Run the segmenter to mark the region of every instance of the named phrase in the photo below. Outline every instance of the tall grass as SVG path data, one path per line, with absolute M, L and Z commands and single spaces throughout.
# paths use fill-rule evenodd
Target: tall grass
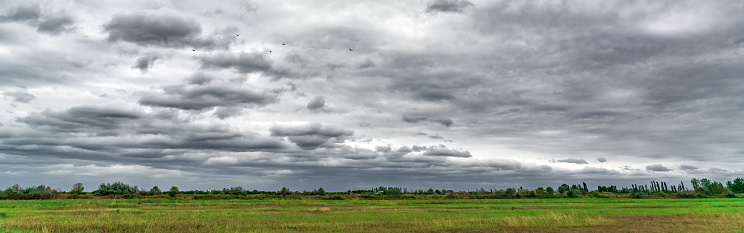
M 87 199 L 83 200 L 56 200 L 0 201 L 0 232 L 27 231 L 46 232 L 261 232 L 265 231 L 294 232 L 367 232 L 371 231 L 402 232 L 473 231 L 501 231 L 522 230 L 535 232 L 548 231 L 615 231 L 688 232 L 705 231 L 728 232 L 744 229 L 744 199 L 623 199 L 579 199 L 477 200 L 473 199 L 459 200 L 183 200 L 143 199 L 135 200 L 113 199 L 102 200 Z

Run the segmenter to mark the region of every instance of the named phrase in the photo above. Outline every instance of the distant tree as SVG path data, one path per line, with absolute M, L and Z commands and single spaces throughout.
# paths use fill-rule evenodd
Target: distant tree
M 289 195 L 293 194 L 292 191 L 291 192 L 288 188 L 284 187 L 281 187 L 283 188 L 276 193 L 279 195 Z
M 505 191 L 506 194 L 514 194 L 516 193 L 516 189 L 514 188 L 507 188 Z
M 240 186 L 236 186 L 238 187 L 231 187 L 229 191 L 229 194 L 236 195 L 241 195 L 245 194 L 243 188 Z
M 692 183 L 693 189 L 693 190 L 697 190 L 700 186 L 700 181 L 698 179 L 694 178 L 692 178 L 690 182 Z
M 75 183 L 72 188 L 70 192 L 72 194 L 82 194 L 83 190 L 84 192 L 84 187 L 82 183 Z
M 388 188 L 384 193 L 384 194 L 389 195 L 399 195 L 403 193 L 402 190 L 402 188 L 398 187 L 388 187 Z
M 535 190 L 536 194 L 545 194 L 546 192 L 546 191 L 543 187 L 539 187 Z
M 159 188 L 158 186 L 153 186 L 148 193 L 148 195 L 158 195 L 162 194 L 162 192 Z
M 727 183 L 727 188 L 731 191 L 735 193 L 744 193 L 744 179 L 742 178 L 736 178 L 733 182 L 729 181 Z
M 706 191 L 712 194 L 723 194 L 727 192 L 729 191 L 725 188 L 724 187 L 722 183 L 714 181 L 712 181 L 705 187 Z
M 326 195 L 326 193 L 322 187 L 317 190 L 317 195 Z
M 552 194 L 554 193 L 554 189 L 553 188 L 549 186 L 549 187 L 546 188 L 546 193 L 548 194 Z
M 48 186 L 41 185 L 34 187 L 30 187 L 24 188 L 17 184 L 15 184 L 0 192 L 0 199 L 50 199 L 54 198 L 58 195 L 57 191 L 52 189 Z
M 174 197 L 176 197 L 179 193 L 180 195 L 180 192 L 177 186 L 172 186 L 168 192 L 168 195 L 173 198 Z
M 583 183 L 583 188 L 584 192 L 589 192 L 588 187 L 587 189 L 587 184 L 585 182 L 581 182 Z
M 125 184 L 121 182 L 116 182 L 112 184 L 108 183 L 103 184 L 103 183 L 100 185 L 98 190 L 93 191 L 93 194 L 98 196 L 107 195 L 115 195 L 132 194 L 137 192 L 138 190 L 137 186 L 131 186 L 127 184 Z

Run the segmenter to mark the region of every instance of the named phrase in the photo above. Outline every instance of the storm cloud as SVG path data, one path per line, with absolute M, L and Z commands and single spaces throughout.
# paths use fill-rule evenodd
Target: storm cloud
M 139 103 L 143 105 L 162 107 L 174 108 L 186 110 L 199 110 L 210 109 L 217 106 L 230 107 L 247 107 L 264 106 L 277 101 L 276 94 L 269 92 L 264 92 L 255 90 L 248 88 L 241 88 L 223 85 L 210 85 L 202 86 L 179 85 L 164 87 L 162 94 L 150 94 L 140 99 Z
M 40 32 L 55 35 L 59 34 L 62 32 L 70 30 L 73 28 L 74 20 L 72 17 L 62 13 L 54 14 L 42 13 L 42 10 L 40 6 L 35 4 L 30 4 L 26 5 L 20 5 L 9 11 L 4 15 L 0 17 L 0 21 L 21 22 L 36 27 L 37 31 Z
M 134 66 L 131 67 L 134 69 L 139 69 L 142 73 L 146 73 L 154 64 L 156 60 L 160 59 L 162 58 L 158 55 L 154 54 L 149 54 L 151 55 L 146 55 L 138 58 Z
M 322 96 L 318 96 L 309 101 L 306 107 L 308 107 L 306 108 L 312 111 L 326 111 L 328 110 L 326 105 L 325 98 Z
M 404 115 L 401 119 L 405 122 L 411 123 L 426 122 L 436 123 L 447 127 L 451 126 L 454 123 L 452 119 L 441 117 L 436 117 L 432 118 L 423 116 L 416 116 Z
M 672 171 L 672 170 L 660 164 L 652 164 L 654 165 L 650 165 L 646 166 L 646 170 L 656 172 L 667 172 Z
M 21 103 L 29 103 L 35 99 L 36 97 L 32 94 L 25 92 L 15 91 L 17 92 L 9 92 L 3 93 L 3 95 L 12 99 L 13 101 Z
M 270 128 L 271 136 L 278 137 L 287 137 L 287 139 L 301 148 L 307 150 L 314 150 L 321 146 L 332 147 L 334 143 L 339 143 L 343 142 L 350 137 L 354 135 L 354 132 L 350 130 L 345 130 L 335 126 L 322 125 L 321 123 L 314 122 L 306 125 L 294 126 L 289 126 L 277 125 Z
M 0 186 L 45 184 L 64 189 L 77 182 L 97 184 L 119 180 L 140 185 L 176 185 L 184 189 L 219 189 L 238 185 L 265 190 L 325 188 L 330 191 L 386 186 L 457 189 L 556 186 L 563 183 L 622 186 L 662 178 L 669 182 L 688 181 L 693 177 L 724 181 L 741 172 L 744 119 L 742 50 L 744 17 L 737 1 L 547 1 L 543 2 L 446 0 L 371 2 L 323 1 L 280 2 L 257 0 L 248 3 L 232 1 L 210 2 L 187 0 L 143 2 L 0 2 L 0 106 Z
M 466 0 L 431 0 L 427 5 L 426 12 L 445 12 L 458 13 L 462 13 L 466 7 L 474 6 L 474 4 Z

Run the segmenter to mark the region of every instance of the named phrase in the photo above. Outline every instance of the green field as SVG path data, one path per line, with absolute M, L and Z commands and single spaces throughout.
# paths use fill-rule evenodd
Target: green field
M 470 232 L 687 232 L 744 232 L 744 198 L 716 199 L 620 199 L 576 198 L 572 199 L 477 199 L 455 200 L 180 200 L 158 199 L 109 199 L 7 200 L 0 201 L 0 232 L 308 232 L 430 232 L 447 231 Z

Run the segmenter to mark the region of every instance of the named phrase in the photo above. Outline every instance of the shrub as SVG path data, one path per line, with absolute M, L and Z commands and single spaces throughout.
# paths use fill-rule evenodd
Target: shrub
M 14 186 L 9 187 L 0 193 L 0 198 L 5 199 L 50 199 L 54 198 L 58 196 L 58 192 L 52 189 L 48 186 L 40 185 L 36 187 L 31 187 L 23 188 L 17 184 L 12 185 Z
M 695 198 L 695 194 L 693 193 L 692 193 L 685 191 L 681 191 L 677 193 L 677 197 L 680 198 Z
M 151 195 L 158 195 L 162 194 L 162 192 L 159 188 L 158 186 L 155 186 L 146 194 Z
M 279 195 L 290 195 L 294 193 L 287 188 L 285 187 L 281 187 L 283 188 L 276 193 Z
M 138 191 L 137 186 L 131 186 L 127 184 L 125 184 L 121 182 L 116 182 L 112 184 L 108 183 L 104 184 L 103 183 L 100 185 L 98 190 L 93 191 L 93 194 L 98 196 L 111 195 L 115 195 L 132 194 L 137 192 Z
M 173 185 L 169 191 L 168 190 L 168 195 L 172 198 L 176 197 L 180 192 L 178 188 L 179 187 L 174 186 Z
M 82 183 L 75 183 L 72 188 L 70 192 L 72 194 L 82 194 L 83 190 L 84 192 L 84 187 Z

